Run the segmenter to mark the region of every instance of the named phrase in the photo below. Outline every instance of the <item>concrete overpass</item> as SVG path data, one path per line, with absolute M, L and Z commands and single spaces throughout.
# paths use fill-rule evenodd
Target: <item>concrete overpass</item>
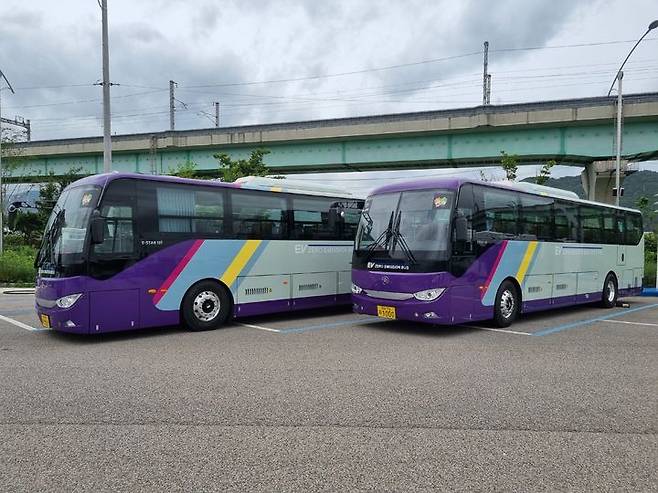
M 236 158 L 246 157 L 255 148 L 269 148 L 265 161 L 274 172 L 286 173 L 454 167 L 499 164 L 501 151 L 518 155 L 523 165 L 554 159 L 560 163 L 580 166 L 610 158 L 614 153 L 614 120 L 616 112 L 616 97 L 595 97 L 578 99 L 384 115 L 299 122 L 113 136 L 113 166 L 115 170 L 148 173 L 165 173 L 188 160 L 197 163 L 199 170 L 210 172 L 217 169 L 216 153 L 226 153 Z M 102 172 L 102 137 L 26 142 L 18 150 L 35 175 L 42 176 L 51 171 L 58 174 L 79 166 L 85 174 Z M 646 160 L 658 157 L 658 93 L 628 95 L 624 99 L 624 130 L 623 153 L 625 159 Z

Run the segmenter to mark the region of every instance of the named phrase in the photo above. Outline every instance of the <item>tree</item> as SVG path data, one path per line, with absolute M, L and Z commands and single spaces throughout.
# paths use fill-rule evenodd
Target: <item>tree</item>
M 558 163 L 554 160 L 550 160 L 543 164 L 543 165 L 540 169 L 539 174 L 536 178 L 535 181 L 536 184 L 543 185 L 549 180 L 550 176 L 551 168 Z
M 213 156 L 220 161 L 220 165 L 219 170 L 222 181 L 227 182 L 232 182 L 239 178 L 247 176 L 265 176 L 269 174 L 269 169 L 263 162 L 263 157 L 271 151 L 263 149 L 257 149 L 253 151 L 248 159 L 242 159 L 234 160 L 226 154 L 217 154 Z
M 202 178 L 198 175 L 197 168 L 197 164 L 189 159 L 184 162 L 179 164 L 175 169 L 170 169 L 169 172 L 171 175 L 183 178 Z
M 501 151 L 501 166 L 505 172 L 507 180 L 511 181 L 515 181 L 517 177 L 518 165 L 519 160 L 517 155 L 508 155 L 505 151 Z
M 641 211 L 645 221 L 645 225 L 651 225 L 656 217 L 656 213 L 654 212 L 652 202 L 650 198 L 646 196 L 640 196 L 635 203 L 636 207 Z

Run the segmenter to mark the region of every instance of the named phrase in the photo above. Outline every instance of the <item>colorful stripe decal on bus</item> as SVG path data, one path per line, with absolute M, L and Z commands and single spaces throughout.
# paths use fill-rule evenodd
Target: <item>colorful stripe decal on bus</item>
M 153 303 L 157 305 L 157 304 L 167 291 L 195 254 L 199 249 L 203 243 L 203 240 L 195 240 L 184 256 L 157 291 L 153 298 Z
M 170 276 L 173 280 L 167 290 L 156 302 L 156 308 L 163 310 L 178 310 L 183 297 L 188 288 L 197 281 L 208 278 L 217 278 L 222 273 L 230 275 L 235 270 L 230 268 L 240 255 L 240 260 L 235 264 L 235 268 L 244 266 L 249 259 L 244 260 L 244 256 L 250 251 L 249 247 L 243 252 L 244 245 L 249 241 L 259 241 L 257 240 L 203 240 L 188 262 L 180 269 L 176 268 Z
M 489 274 L 489 278 L 484 288 L 484 294 L 482 297 L 482 304 L 485 306 L 493 306 L 497 290 L 501 283 L 508 277 L 516 278 L 521 286 L 537 253 L 538 247 L 538 243 L 535 241 L 528 242 L 524 241 L 505 241 L 501 247 L 495 262 Z
M 538 245 L 537 241 L 530 241 L 526 251 L 516 274 L 516 278 L 520 285 L 522 285 L 526 274 L 530 265 L 530 263 L 533 257 Z
M 233 260 L 219 279 L 230 289 L 233 284 L 240 273 L 252 257 L 262 242 L 262 240 L 247 240 Z
M 506 247 L 509 241 L 503 241 L 497 255 L 481 293 L 481 299 L 485 296 L 489 286 L 496 271 L 503 255 Z

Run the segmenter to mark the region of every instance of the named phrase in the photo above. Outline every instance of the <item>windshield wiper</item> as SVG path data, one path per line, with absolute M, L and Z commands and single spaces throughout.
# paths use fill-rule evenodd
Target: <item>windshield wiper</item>
M 408 245 L 406 240 L 400 231 L 400 225 L 401 221 L 402 211 L 399 211 L 392 233 L 393 235 L 393 240 L 392 251 L 394 251 L 398 243 L 403 251 L 409 260 L 413 265 L 418 263 L 416 259 Z
M 51 265 L 55 265 L 54 248 L 55 237 L 64 217 L 64 209 L 62 209 L 56 213 L 50 228 L 46 233 L 43 243 L 35 262 L 35 268 L 43 263 L 48 255 L 50 258 Z
M 374 242 L 368 246 L 366 260 L 369 260 L 379 246 L 385 246 L 386 250 L 388 250 L 388 245 L 391 238 L 393 234 L 392 232 L 393 220 L 394 211 L 391 211 L 387 228 L 386 228 Z

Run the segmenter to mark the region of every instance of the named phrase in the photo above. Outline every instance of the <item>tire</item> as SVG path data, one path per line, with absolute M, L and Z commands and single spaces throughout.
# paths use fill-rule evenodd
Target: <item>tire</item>
M 520 310 L 521 297 L 515 284 L 506 279 L 500 286 L 496 295 L 494 309 L 494 322 L 497 327 L 509 327 L 516 319 Z
M 219 284 L 210 280 L 206 280 L 198 283 L 191 287 L 185 295 L 181 306 L 182 316 L 184 323 L 189 330 L 196 331 L 214 330 L 223 326 L 228 319 L 231 311 L 232 300 L 226 290 Z
M 602 307 L 607 308 L 611 308 L 615 307 L 617 302 L 618 296 L 618 287 L 617 280 L 615 274 L 609 273 L 606 277 L 603 287 L 602 294 L 602 299 L 601 303 Z

